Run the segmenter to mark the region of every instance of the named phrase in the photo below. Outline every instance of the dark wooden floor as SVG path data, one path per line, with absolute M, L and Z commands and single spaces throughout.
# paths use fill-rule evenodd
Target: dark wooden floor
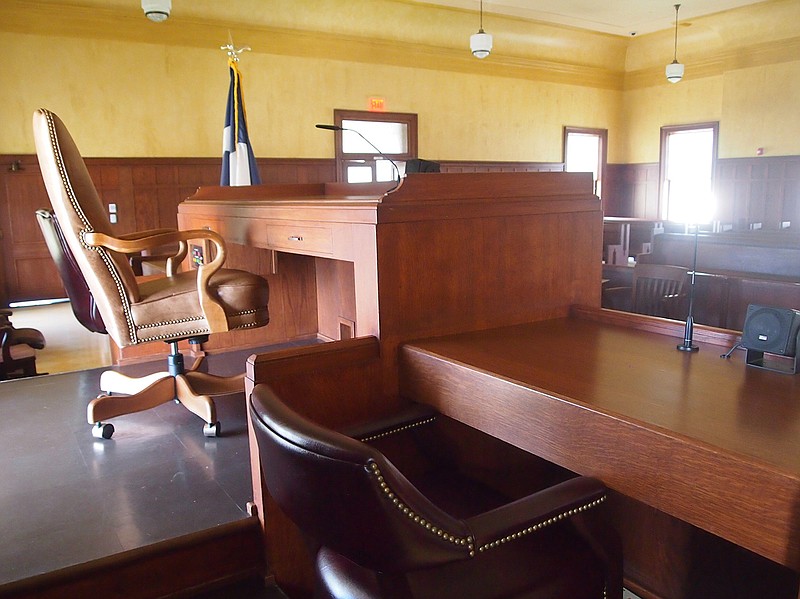
M 246 507 L 252 496 L 244 399 L 243 394 L 229 396 L 217 401 L 222 437 L 204 438 L 201 420 L 173 401 L 148 411 L 114 418 L 116 432 L 111 440 L 94 439 L 86 422 L 86 404 L 97 395 L 100 369 L 0 382 L 0 540 L 0 585 L 199 531 L 247 517 Z M 207 357 L 209 371 L 225 375 L 243 371 L 249 351 Z M 154 372 L 162 364 L 152 364 L 126 370 Z

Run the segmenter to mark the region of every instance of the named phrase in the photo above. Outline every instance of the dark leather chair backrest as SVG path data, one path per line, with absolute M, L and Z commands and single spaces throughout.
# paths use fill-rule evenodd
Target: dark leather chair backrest
M 253 391 L 250 409 L 267 489 L 279 506 L 312 543 L 328 548 L 367 568 L 387 573 L 398 572 L 465 559 L 472 548 L 469 529 L 465 523 L 440 510 L 423 495 L 376 449 L 356 440 L 315 424 L 297 414 L 278 399 L 266 385 L 260 383 Z
M 55 263 L 64 286 L 71 303 L 72 310 L 79 322 L 90 331 L 105 334 L 106 330 L 103 320 L 98 310 L 93 296 L 64 238 L 54 212 L 47 209 L 38 209 L 36 213 L 36 217 L 46 242 L 49 251 Z

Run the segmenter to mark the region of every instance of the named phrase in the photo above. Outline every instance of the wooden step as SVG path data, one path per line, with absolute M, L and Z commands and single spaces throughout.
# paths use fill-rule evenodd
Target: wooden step
M 0 599 L 62 599 L 66 597 L 82 597 L 103 596 L 124 599 L 159 599 L 200 596 L 205 593 L 244 581 L 264 580 L 265 570 L 261 534 L 257 517 L 251 516 L 240 520 L 188 535 L 14 582 L 0 587 Z

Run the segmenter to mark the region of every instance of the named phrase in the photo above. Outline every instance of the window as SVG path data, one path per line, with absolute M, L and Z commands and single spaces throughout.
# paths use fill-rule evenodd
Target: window
M 662 127 L 661 133 L 660 186 L 660 205 L 661 219 L 692 224 L 709 223 L 715 216 L 716 207 L 713 191 L 714 172 L 717 152 L 718 123 L 703 123 L 694 125 Z
M 564 155 L 565 171 L 570 172 L 593 172 L 594 192 L 597 196 L 602 198 L 602 183 L 603 175 L 606 164 L 607 130 L 603 129 L 597 129 L 570 127 L 564 127 Z
M 353 183 L 362 183 L 390 181 L 398 178 L 390 159 L 395 162 L 408 160 L 417 157 L 417 115 L 409 113 L 395 113 L 334 110 L 334 123 L 346 130 L 336 132 L 336 159 L 338 180 Z

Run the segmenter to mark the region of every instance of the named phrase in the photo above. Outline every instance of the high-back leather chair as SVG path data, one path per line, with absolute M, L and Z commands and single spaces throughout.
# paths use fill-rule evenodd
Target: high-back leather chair
M 158 230 L 116 235 L 76 145 L 62 121 L 52 112 L 40 108 L 33 115 L 34 139 L 44 183 L 67 247 L 94 300 L 105 330 L 120 348 L 157 341 L 170 343 L 169 369 L 140 379 L 130 378 L 112 370 L 101 375 L 101 390 L 110 393 L 122 393 L 128 396 L 102 395 L 88 404 L 87 417 L 96 437 L 110 438 L 114 430 L 109 418 L 147 409 L 175 399 L 205 421 L 204 433 L 210 437 L 220 433 L 212 396 L 243 391 L 243 376 L 217 377 L 184 368 L 182 356 L 178 350 L 178 341 L 201 342 L 210 334 L 241 328 L 261 327 L 268 323 L 268 284 L 263 278 L 243 271 L 222 268 L 226 254 L 224 240 L 211 230 Z M 139 283 L 127 257 L 167 245 L 185 244 L 190 240 L 214 244 L 213 259 L 194 270 L 179 272 L 170 266 L 166 276 Z
M 617 537 L 599 525 L 597 508 L 606 498 L 606 487 L 596 479 L 578 476 L 512 502 L 496 505 L 481 513 L 457 516 L 459 499 L 470 494 L 458 483 L 447 496 L 447 510 L 427 497 L 377 448 L 310 422 L 285 405 L 265 384 L 258 384 L 251 395 L 249 407 L 265 483 L 271 497 L 307 538 L 317 574 L 315 597 L 332 599 L 423 598 L 439 599 L 542 598 L 583 599 L 622 598 L 621 559 Z M 429 425 L 436 415 L 420 414 L 368 435 L 381 439 Z M 449 481 L 458 474 L 449 471 L 444 478 Z

